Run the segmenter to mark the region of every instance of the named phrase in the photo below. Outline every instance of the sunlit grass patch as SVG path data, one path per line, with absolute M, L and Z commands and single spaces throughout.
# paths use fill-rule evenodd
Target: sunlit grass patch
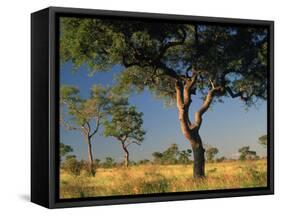
M 193 171 L 192 164 L 186 165 L 143 165 L 133 166 L 126 168 L 122 167 L 108 168 L 98 168 L 95 177 L 88 175 L 82 171 L 79 176 L 74 176 L 61 169 L 60 178 L 60 198 L 71 198 L 120 195 L 144 194 L 172 192 L 193 191 L 204 190 L 227 189 L 239 188 L 262 187 L 266 186 L 267 180 L 267 165 L 266 160 L 255 160 L 251 161 L 229 161 L 217 163 L 206 163 L 206 178 L 198 179 L 194 179 L 192 175 Z

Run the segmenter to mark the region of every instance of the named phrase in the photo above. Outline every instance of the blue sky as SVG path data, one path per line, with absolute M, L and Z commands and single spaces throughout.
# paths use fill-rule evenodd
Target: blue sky
M 258 137 L 266 133 L 267 129 L 267 113 L 266 102 L 262 102 L 256 107 L 252 107 L 247 111 L 242 103 L 238 98 L 232 99 L 228 98 L 224 103 L 217 103 L 205 113 L 202 126 L 200 132 L 203 143 L 219 148 L 219 156 L 237 157 L 238 148 L 248 145 L 260 155 L 264 156 L 266 152 L 264 148 L 258 144 Z M 132 160 L 148 159 L 152 158 L 151 154 L 156 151 L 164 151 L 172 143 L 177 143 L 180 149 L 184 150 L 191 146 L 181 133 L 176 106 L 168 107 L 164 105 L 163 101 L 154 97 L 149 91 L 146 90 L 139 94 L 132 94 L 129 99 L 130 104 L 137 106 L 138 111 L 143 112 L 144 128 L 146 131 L 145 139 L 141 146 L 133 145 L 129 145 L 130 156 Z M 72 70 L 72 63 L 68 63 L 61 65 L 60 72 L 60 85 L 73 85 L 79 87 L 82 97 L 87 98 L 89 95 L 91 87 L 96 84 L 109 85 L 114 85 L 114 78 L 123 68 L 119 66 L 113 67 L 111 71 L 97 73 L 90 77 L 88 76 L 86 66 L 82 67 L 75 73 Z M 115 138 L 107 137 L 102 136 L 103 127 L 93 140 L 93 154 L 94 158 L 104 159 L 108 156 L 112 157 L 117 161 L 123 161 L 123 153 L 118 142 Z M 60 141 L 73 147 L 75 155 L 81 159 L 87 159 L 87 147 L 79 131 L 66 131 L 62 126 L 60 129 Z M 198 109 L 202 102 L 199 98 L 194 97 L 191 107 L 191 114 Z

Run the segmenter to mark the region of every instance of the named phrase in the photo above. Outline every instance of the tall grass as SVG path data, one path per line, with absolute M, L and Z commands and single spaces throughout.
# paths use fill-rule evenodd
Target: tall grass
M 83 170 L 79 176 L 74 176 L 61 169 L 60 176 L 60 198 L 75 198 L 86 197 L 105 196 L 120 195 L 143 194 L 158 193 L 173 192 L 190 191 L 239 188 L 262 187 L 266 186 L 267 180 L 267 167 L 266 160 L 257 160 L 255 161 L 237 161 L 206 164 L 206 178 L 202 179 L 194 179 L 192 176 L 193 170 L 192 165 L 146 165 L 132 166 L 127 168 L 123 167 L 105 169 L 101 168 L 98 169 L 95 177 L 89 176 Z

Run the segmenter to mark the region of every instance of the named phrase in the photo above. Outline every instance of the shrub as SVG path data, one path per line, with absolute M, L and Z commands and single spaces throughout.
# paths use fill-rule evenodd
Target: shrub
M 216 159 L 216 162 L 222 162 L 226 160 L 226 157 L 222 156 L 222 157 Z
M 97 168 L 98 168 L 98 163 L 97 165 L 94 161 L 94 164 L 91 164 L 87 161 L 82 160 L 80 163 L 81 163 L 81 170 L 84 170 L 86 175 L 89 176 L 95 176 Z
M 80 174 L 82 166 L 82 163 L 78 161 L 74 155 L 69 155 L 71 156 L 67 156 L 64 162 L 64 165 L 63 166 L 66 171 L 71 174 L 75 176 L 81 175 Z

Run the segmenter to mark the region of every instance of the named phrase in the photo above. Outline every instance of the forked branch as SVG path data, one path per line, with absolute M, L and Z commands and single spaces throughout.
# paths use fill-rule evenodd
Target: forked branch
M 211 88 L 208 93 L 202 105 L 198 111 L 196 112 L 195 113 L 195 123 L 194 127 L 199 129 L 201 125 L 202 121 L 202 117 L 204 113 L 208 110 L 213 100 L 215 94 L 223 90 L 221 86 L 215 86 L 214 82 L 211 80 L 210 79 L 211 87 Z

